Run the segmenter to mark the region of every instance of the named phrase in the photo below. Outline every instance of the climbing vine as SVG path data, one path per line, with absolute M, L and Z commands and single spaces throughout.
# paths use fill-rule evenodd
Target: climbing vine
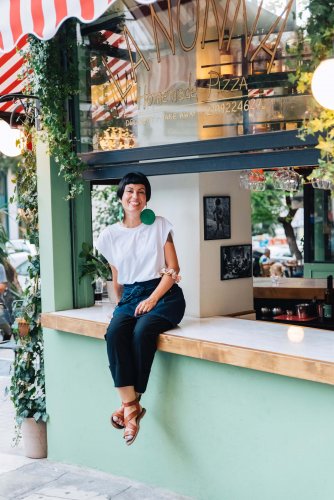
M 326 58 L 334 56 L 333 48 L 334 36 L 334 0 L 309 0 L 307 6 L 309 12 L 309 16 L 304 29 L 300 29 L 299 36 L 300 43 L 296 50 L 299 54 L 300 64 L 294 77 L 298 92 L 303 93 L 311 93 L 311 83 L 313 72 L 321 61 Z M 334 187 L 334 111 L 325 109 L 319 105 L 315 104 L 306 116 L 303 127 L 300 132 L 300 136 L 303 140 L 308 135 L 314 135 L 318 137 L 318 143 L 316 147 L 320 152 L 319 167 L 312 173 L 312 177 L 316 177 L 329 180 Z M 303 42 L 305 41 L 311 46 L 311 56 L 306 60 L 302 60 Z
M 15 192 L 10 202 L 16 201 L 18 208 L 18 219 L 25 225 L 27 239 L 36 246 L 37 253 L 29 257 L 30 263 L 28 270 L 29 274 L 29 282 L 22 295 L 22 299 L 13 310 L 16 318 L 12 326 L 17 343 L 17 349 L 14 361 L 10 387 L 10 395 L 16 412 L 17 432 L 15 438 L 16 443 L 20 437 L 20 427 L 24 418 L 33 418 L 37 421 L 41 420 L 46 421 L 48 417 L 46 411 L 43 342 L 42 328 L 40 323 L 41 305 L 40 276 L 39 241 L 38 216 L 37 183 L 35 141 L 31 135 L 34 131 L 31 125 L 31 120 L 28 113 L 24 126 L 24 130 L 27 141 L 17 168 L 15 181 Z
M 16 201 L 18 208 L 18 218 L 26 228 L 28 240 L 36 246 L 37 254 L 30 257 L 29 274 L 29 284 L 23 293 L 22 300 L 16 311 L 16 318 L 13 328 L 18 345 L 13 367 L 10 389 L 10 393 L 16 412 L 17 429 L 16 440 L 20 437 L 19 429 L 24 418 L 34 417 L 36 421 L 47 420 L 45 393 L 43 342 L 42 328 L 40 323 L 41 305 L 38 210 L 36 157 L 35 100 L 27 100 L 23 128 L 26 141 L 21 158 L 16 171 L 14 195 L 10 201 Z M 69 185 L 68 199 L 79 195 L 83 189 L 82 173 L 84 166 L 76 154 L 76 136 L 70 124 L 71 120 L 69 103 L 74 99 L 78 88 L 78 70 L 76 58 L 76 39 L 75 24 L 66 22 L 53 40 L 45 42 L 30 37 L 28 51 L 24 54 L 26 62 L 25 75 L 27 86 L 24 92 L 38 97 L 40 106 L 39 113 L 43 137 L 47 140 L 50 154 L 59 166 L 59 172 Z
M 78 92 L 78 74 L 76 32 L 76 26 L 74 22 L 66 22 L 55 37 L 48 41 L 42 41 L 32 36 L 29 37 L 29 50 L 25 53 L 26 65 L 26 75 L 28 83 L 27 91 L 38 97 L 40 104 L 40 117 L 42 129 L 48 142 L 49 152 L 59 166 L 60 173 L 69 185 L 69 192 L 68 199 L 73 198 L 82 193 L 84 184 L 82 178 L 84 163 L 78 158 L 76 150 L 77 140 L 71 122 L 71 104 Z

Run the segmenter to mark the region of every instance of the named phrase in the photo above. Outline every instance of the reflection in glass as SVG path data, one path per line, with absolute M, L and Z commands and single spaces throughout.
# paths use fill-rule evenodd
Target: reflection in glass
M 274 189 L 292 192 L 298 191 L 300 187 L 302 179 L 301 175 L 300 175 L 291 168 L 285 169 L 287 168 L 282 168 L 273 173 L 272 177 L 273 185 Z
M 333 186 L 330 180 L 321 178 L 319 178 L 316 177 L 311 179 L 311 183 L 313 188 L 318 189 L 329 190 L 333 190 Z
M 254 169 L 247 171 L 242 171 L 240 175 L 240 186 L 245 189 L 253 191 L 264 191 L 266 184 L 266 178 L 265 174 L 262 169 Z
M 311 106 L 311 96 L 294 94 L 287 74 L 294 69 L 294 57 L 291 49 L 297 44 L 296 27 L 296 2 L 291 0 L 245 2 L 246 14 L 239 0 L 200 0 L 156 2 L 150 7 L 130 0 L 125 4 L 117 0 L 95 24 L 81 27 L 83 43 L 80 48 L 81 87 L 80 92 L 81 151 L 110 151 L 138 147 L 159 145 L 294 129 L 301 125 L 306 108 Z M 310 53 L 306 47 L 305 58 Z

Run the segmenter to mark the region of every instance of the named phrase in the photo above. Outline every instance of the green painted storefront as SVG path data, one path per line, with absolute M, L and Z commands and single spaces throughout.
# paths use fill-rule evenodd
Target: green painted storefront
M 126 448 L 119 432 L 110 427 L 110 415 L 118 403 L 108 368 L 104 340 L 44 328 L 48 424 L 48 459 L 88 466 L 158 486 L 202 500 L 332 500 L 334 496 L 332 465 L 334 457 L 334 399 L 332 386 L 163 352 L 157 352 L 147 394 L 143 400 L 148 412 L 142 423 L 140 435 L 134 446 Z M 88 280 L 78 284 L 78 252 L 83 241 L 92 241 L 90 187 L 88 181 L 84 195 L 70 203 L 64 201 L 68 188 L 59 177 L 54 164 L 47 156 L 45 146 L 40 146 L 38 160 L 42 301 L 44 313 L 93 305 L 92 291 Z M 169 145 L 163 149 L 165 156 L 156 157 L 159 146 L 128 151 L 90 154 L 87 178 L 100 177 L 103 181 L 118 177 L 133 166 L 137 154 L 145 161 L 160 158 L 161 173 L 190 172 L 228 170 L 226 154 L 239 151 L 240 156 L 235 155 L 232 169 L 302 165 L 309 156 L 311 166 L 318 156 L 310 143 L 309 150 L 302 150 L 296 138 L 282 131 L 283 144 L 276 138 L 238 137 L 218 153 L 216 144 L 210 135 L 194 151 L 191 144 L 179 144 L 172 152 Z M 333 263 L 308 264 L 307 273 L 313 277 L 334 271 Z M 169 157 L 181 152 L 186 157 L 196 154 L 196 159 L 186 159 L 176 167 Z M 264 155 L 259 149 L 268 148 L 271 140 L 282 151 Z M 150 162 L 138 165 L 146 174 L 152 168 Z M 205 158 L 204 167 L 199 166 L 200 154 Z
M 135 446 L 129 448 L 125 446 L 120 435 L 109 424 L 110 413 L 118 403 L 110 378 L 103 341 L 71 334 L 45 330 L 47 401 L 50 418 L 48 425 L 48 439 L 49 459 L 88 466 L 155 485 L 199 499 L 225 500 L 329 500 L 333 499 L 334 483 L 332 469 L 334 454 L 334 432 L 333 428 L 334 408 L 333 388 L 329 386 L 161 352 L 157 353 L 147 395 L 143 398 L 148 411 L 142 422 L 140 434 Z

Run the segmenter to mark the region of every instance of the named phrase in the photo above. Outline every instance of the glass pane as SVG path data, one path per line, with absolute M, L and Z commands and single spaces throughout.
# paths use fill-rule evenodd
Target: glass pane
M 314 262 L 332 262 L 334 258 L 334 225 L 333 221 L 334 211 L 334 201 L 330 191 L 326 191 L 315 189 L 314 192 L 314 218 L 313 216 L 314 224 L 313 234 L 314 240 Z
M 295 95 L 287 74 L 295 68 L 296 62 L 291 50 L 295 45 L 298 14 L 297 3 L 293 0 L 270 1 L 238 0 L 193 0 L 185 2 L 170 0 L 148 6 L 138 4 L 131 0 L 125 4 L 117 0 L 105 15 L 93 25 L 82 28 L 80 109 L 81 113 L 81 139 L 82 151 L 115 150 L 259 133 L 297 128 L 303 120 L 306 108 L 313 105 L 310 96 Z M 304 57 L 308 58 L 309 48 L 305 46 Z

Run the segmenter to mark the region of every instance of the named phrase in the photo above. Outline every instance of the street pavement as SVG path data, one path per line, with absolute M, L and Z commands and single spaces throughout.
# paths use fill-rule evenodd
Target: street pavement
M 14 410 L 9 397 L 5 395 L 5 388 L 10 386 L 10 368 L 13 357 L 12 351 L 0 350 L 0 500 L 110 500 L 115 498 L 119 500 L 190 500 L 189 497 L 182 496 L 159 488 L 153 488 L 144 484 L 91 469 L 53 462 L 46 459 L 34 460 L 25 457 L 22 441 L 17 446 L 13 447 L 13 439 L 15 427 Z

